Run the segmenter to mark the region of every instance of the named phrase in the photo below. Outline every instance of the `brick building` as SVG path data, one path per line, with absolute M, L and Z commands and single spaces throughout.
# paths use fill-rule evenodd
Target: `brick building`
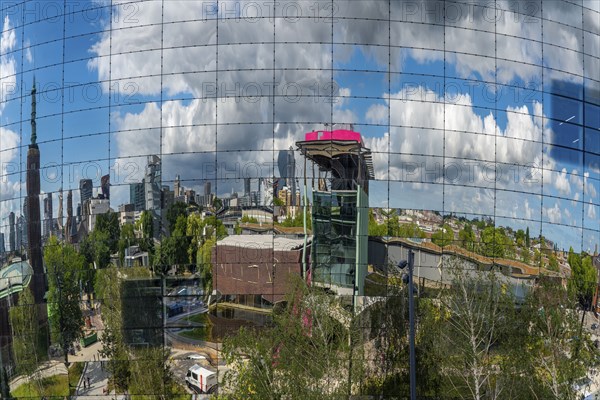
M 273 303 L 283 300 L 287 292 L 290 275 L 302 275 L 302 259 L 304 240 L 268 235 L 232 235 L 218 242 L 213 251 L 213 288 L 222 295 L 231 297 L 232 301 L 236 301 L 249 306 L 262 306 L 264 302 Z M 307 266 L 311 240 L 307 240 L 306 253 Z

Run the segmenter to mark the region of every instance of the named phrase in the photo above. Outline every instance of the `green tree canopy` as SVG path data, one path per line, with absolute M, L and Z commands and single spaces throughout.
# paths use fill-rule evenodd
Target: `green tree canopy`
M 431 238 L 432 242 L 440 246 L 446 246 L 454 243 L 454 234 L 450 226 L 444 223 L 444 226 L 433 234 Z
M 459 232 L 458 237 L 462 247 L 470 251 L 475 251 L 477 239 L 475 234 L 470 223 L 466 223 L 463 228 Z
M 38 309 L 34 302 L 33 294 L 29 288 L 25 288 L 19 295 L 18 303 L 9 309 L 9 319 L 12 330 L 13 346 L 13 352 L 17 368 L 17 373 L 30 377 L 37 368 L 40 359 L 37 353 L 39 340 Z
M 86 263 L 84 257 L 77 252 L 72 245 L 59 242 L 55 236 L 51 236 L 49 241 L 44 250 L 44 260 L 48 273 L 49 286 L 48 301 L 49 314 L 52 332 L 67 357 L 69 348 L 73 342 L 81 337 L 84 323 L 80 302 L 79 280 L 80 272 Z
M 171 234 L 174 230 L 177 221 L 180 216 L 187 216 L 187 209 L 188 207 L 186 203 L 182 202 L 175 202 L 168 208 L 166 216 L 167 221 L 168 225 L 168 230 Z
M 507 256 L 513 251 L 512 249 L 513 245 L 511 241 L 506 235 L 504 229 L 500 228 L 496 228 L 492 226 L 487 226 L 481 233 L 481 254 L 488 257 L 502 258 Z
M 349 330 L 339 320 L 349 320 L 348 312 L 340 305 L 338 298 L 308 289 L 302 280 L 297 278 L 288 292 L 288 305 L 279 313 L 274 314 L 273 325 L 259 331 L 243 328 L 234 336 L 227 338 L 222 346 L 226 360 L 233 368 L 225 375 L 225 381 L 230 390 L 223 396 L 228 399 L 302 399 L 347 398 L 348 388 L 344 380 L 338 384 L 324 384 L 344 370 L 348 372 L 348 364 L 350 349 L 348 338 Z M 356 362 L 351 371 L 358 374 L 362 367 L 359 351 L 355 349 Z
M 120 230 L 119 217 L 117 213 L 108 211 L 107 213 L 98 215 L 96 218 L 96 222 L 94 227 L 94 231 L 99 232 L 103 232 L 107 234 L 102 236 L 104 237 L 110 253 L 115 253 L 118 249 L 118 240 L 120 236 Z
M 571 277 L 569 281 L 569 287 L 572 293 L 576 295 L 581 306 L 587 309 L 590 307 L 595 288 L 597 284 L 597 273 L 592 264 L 592 260 L 590 256 L 582 256 L 574 252 L 572 246 L 569 251 L 568 258 L 567 260 L 571 268 Z

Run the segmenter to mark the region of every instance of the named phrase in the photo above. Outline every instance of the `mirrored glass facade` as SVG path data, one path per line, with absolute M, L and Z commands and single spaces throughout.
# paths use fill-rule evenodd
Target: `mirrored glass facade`
M 417 398 L 502 398 L 505 392 L 516 398 L 562 398 L 543 382 L 525 394 L 489 386 L 502 380 L 480 376 L 460 386 L 440 359 L 452 359 L 450 341 L 426 341 L 445 312 L 422 314 L 448 306 L 442 294 L 457 288 L 456 267 L 471 277 L 491 273 L 521 311 L 542 282 L 553 281 L 575 300 L 572 309 L 598 348 L 594 326 L 599 311 L 600 235 L 600 1 L 447 1 L 331 0 L 225 1 L 1 1 L 0 76 L 0 398 L 113 398 L 186 398 L 204 392 L 261 398 L 345 398 L 409 398 L 408 279 L 399 265 L 414 253 L 413 279 L 417 301 Z M 239 376 L 240 353 L 249 365 L 262 358 L 273 382 L 290 375 L 290 385 L 307 389 L 289 392 L 274 382 L 266 391 Z M 290 355 L 284 339 L 271 337 L 285 315 L 299 323 L 281 332 L 302 331 L 294 340 L 311 351 Z M 589 395 L 600 388 L 600 377 L 578 372 L 560 386 L 586 396 L 582 379 L 590 379 Z M 273 342 L 254 353 L 233 340 L 240 333 L 261 332 Z M 494 351 L 511 335 L 485 347 L 487 371 L 518 367 L 494 364 Z M 600 361 L 595 354 L 577 361 L 588 371 Z M 570 360 L 587 346 L 578 342 L 577 349 L 564 350 Z M 317 339 L 328 322 L 332 331 L 321 343 Z M 327 311 L 323 324 L 313 295 Z M 440 366 L 433 379 L 426 365 Z

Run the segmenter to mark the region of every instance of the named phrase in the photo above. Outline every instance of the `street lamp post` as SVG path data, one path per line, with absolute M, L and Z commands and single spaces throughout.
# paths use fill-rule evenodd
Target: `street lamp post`
M 416 400 L 416 372 L 415 349 L 415 336 L 414 305 L 413 271 L 414 263 L 414 253 L 410 248 L 408 251 L 408 260 L 403 260 L 398 263 L 398 268 L 402 270 L 408 266 L 408 274 L 404 273 L 402 277 L 404 282 L 408 285 L 409 317 L 409 359 L 410 369 L 409 373 L 410 379 L 410 400 Z

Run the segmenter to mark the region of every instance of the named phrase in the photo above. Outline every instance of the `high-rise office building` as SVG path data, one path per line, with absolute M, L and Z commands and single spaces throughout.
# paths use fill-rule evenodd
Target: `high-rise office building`
M 88 200 L 92 198 L 93 192 L 93 184 L 91 179 L 81 179 L 79 184 L 80 192 L 80 198 L 81 204 L 83 204 Z
M 161 203 L 162 201 L 161 208 L 164 210 L 168 210 L 174 202 L 175 197 L 174 195 L 174 191 L 171 191 L 169 186 L 166 185 L 162 187 L 162 196 Z
M 211 182 L 209 181 L 205 181 L 204 186 L 204 195 L 206 196 L 210 196 L 211 194 Z
M 71 242 L 71 238 L 73 230 L 73 201 L 72 190 L 69 190 L 67 196 L 67 218 L 65 226 L 65 232 L 64 237 L 66 241 Z
M 139 183 L 133 183 L 129 185 L 130 189 L 130 203 L 134 205 L 136 211 L 141 211 L 145 210 L 145 199 L 144 190 L 145 186 L 143 181 Z
M 249 196 L 251 191 L 251 178 L 244 178 L 244 196 Z
M 22 253 L 24 252 L 26 245 L 23 244 L 23 236 L 26 235 L 27 225 L 26 225 L 24 217 L 21 215 L 16 218 L 16 225 L 15 229 L 16 231 L 15 250 Z
M 283 187 L 287 186 L 292 193 L 296 193 L 296 180 L 295 171 L 296 167 L 293 147 L 289 146 L 291 147 L 287 150 L 280 150 L 278 157 L 278 167 L 280 175 L 279 182 L 278 180 L 277 190 L 281 190 Z M 295 198 L 293 197 L 291 206 L 295 206 L 296 204 Z
M 16 224 L 15 216 L 14 212 L 10 212 L 9 217 L 9 251 L 13 252 L 16 251 L 16 231 L 15 222 Z
M 176 175 L 176 177 L 174 183 L 174 188 L 173 193 L 174 191 L 174 197 L 178 197 L 180 194 L 181 184 L 180 179 L 180 175 Z
M 101 177 L 101 187 L 102 197 L 105 199 L 110 199 L 110 175 L 108 174 Z
M 152 155 L 147 157 L 147 166 L 146 166 L 144 182 L 145 206 L 145 210 L 154 210 L 160 213 L 161 205 L 161 195 L 162 191 L 161 178 L 161 160 L 157 155 Z
M 53 226 L 54 222 L 53 217 L 52 193 L 47 193 L 47 194 L 43 201 L 44 209 L 44 224 L 43 237 L 47 238 L 52 234 Z
M 57 224 L 57 228 L 59 235 L 62 235 L 63 230 L 64 226 L 63 215 L 63 192 L 62 187 L 61 187 L 58 192 L 58 201 Z
M 6 252 L 5 241 L 5 237 L 4 233 L 0 232 L 0 253 L 4 253 Z

